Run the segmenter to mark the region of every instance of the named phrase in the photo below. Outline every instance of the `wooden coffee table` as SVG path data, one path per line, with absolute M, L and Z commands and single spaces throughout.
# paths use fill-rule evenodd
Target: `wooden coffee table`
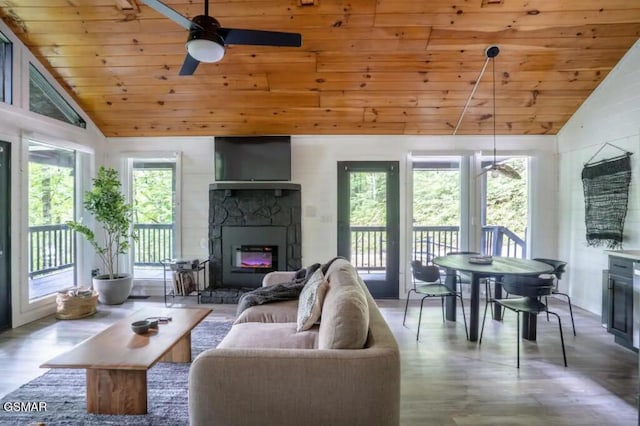
M 87 412 L 99 414 L 147 414 L 147 370 L 159 361 L 168 362 L 191 362 L 191 330 L 203 320 L 212 310 L 205 308 L 181 309 L 147 308 L 117 322 L 98 334 L 80 343 L 70 350 L 42 364 L 40 368 L 86 368 L 86 386 Z M 130 324 L 135 321 L 158 316 L 172 317 L 171 321 L 159 324 L 158 330 L 144 335 L 135 334 L 131 329 Z

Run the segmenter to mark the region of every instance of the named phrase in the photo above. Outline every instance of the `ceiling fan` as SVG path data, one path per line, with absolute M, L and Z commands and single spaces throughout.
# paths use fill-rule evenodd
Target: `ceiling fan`
M 489 47 L 485 50 L 486 60 L 487 61 L 491 60 L 492 64 L 492 105 L 493 111 L 492 115 L 493 127 L 493 160 L 491 164 L 484 167 L 480 175 L 490 172 L 492 176 L 496 177 L 501 174 L 509 178 L 516 179 L 521 179 L 520 174 L 512 167 L 507 164 L 503 163 L 497 161 L 496 148 L 496 98 L 495 91 L 496 87 L 495 68 L 495 58 L 500 52 L 499 47 L 494 45 Z
M 201 61 L 211 63 L 219 61 L 223 58 L 225 50 L 224 46 L 229 44 L 297 47 L 301 47 L 301 35 L 297 33 L 227 28 L 222 28 L 217 20 L 208 14 L 209 0 L 205 0 L 204 9 L 204 14 L 196 16 L 191 20 L 180 14 L 176 11 L 158 0 L 141 0 L 147 5 L 180 25 L 189 31 L 189 35 L 186 45 L 187 53 L 179 75 L 192 75 Z

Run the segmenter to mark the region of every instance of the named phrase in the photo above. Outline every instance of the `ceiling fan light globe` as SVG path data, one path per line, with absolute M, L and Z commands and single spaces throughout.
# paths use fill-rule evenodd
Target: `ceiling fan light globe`
M 498 178 L 500 175 L 499 171 L 497 169 L 493 168 L 492 168 L 490 172 L 491 177 L 494 178 Z
M 225 49 L 223 44 L 221 44 L 216 41 L 203 38 L 193 38 L 186 43 L 187 50 L 190 56 L 201 62 L 212 63 L 220 61 L 224 56 Z

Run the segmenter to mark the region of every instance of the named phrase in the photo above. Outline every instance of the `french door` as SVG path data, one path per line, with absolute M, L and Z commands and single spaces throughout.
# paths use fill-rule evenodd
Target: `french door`
M 338 226 L 338 255 L 345 257 L 356 267 L 374 298 L 398 298 L 399 288 L 399 162 L 367 161 L 338 162 L 338 210 L 337 214 Z
M 10 143 L 0 141 L 0 205 L 2 210 L 0 213 L 0 330 L 6 329 L 11 327 L 11 290 L 10 257 L 10 218 L 11 214 L 10 191 Z

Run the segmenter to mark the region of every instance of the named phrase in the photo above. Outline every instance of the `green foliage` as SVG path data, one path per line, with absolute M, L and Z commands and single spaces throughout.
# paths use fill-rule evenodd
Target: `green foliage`
M 85 193 L 84 204 L 85 209 L 95 217 L 96 222 L 100 223 L 104 231 L 104 240 L 99 242 L 93 231 L 83 224 L 75 221 L 67 221 L 68 226 L 84 236 L 96 251 L 103 263 L 111 280 L 118 276 L 118 255 L 126 253 L 130 245 L 131 238 L 136 238 L 132 225 L 132 214 L 133 210 L 130 204 L 125 203 L 125 198 L 120 189 L 121 185 L 117 171 L 110 168 L 100 167 L 97 175 L 93 180 L 93 188 Z
M 526 171 L 526 160 L 522 158 L 515 158 L 505 162 L 512 167 L 521 175 L 522 179 L 516 180 L 506 177 L 500 174 L 496 176 L 487 176 L 487 184 L 486 225 L 500 225 L 508 228 L 521 238 L 525 239 L 528 211 L 527 198 L 527 183 L 528 177 Z
M 351 184 L 350 193 L 351 204 L 350 219 L 351 225 L 374 226 L 379 226 L 386 225 L 386 173 L 380 172 L 353 172 L 350 180 Z
M 458 226 L 460 222 L 460 177 L 458 170 L 451 170 L 441 169 L 439 170 L 414 170 L 413 177 L 414 195 L 413 214 L 415 226 Z
M 135 223 L 150 224 L 170 224 L 174 222 L 173 213 L 173 198 L 174 194 L 173 185 L 173 171 L 169 168 L 163 168 L 159 169 L 134 169 L 133 199 L 135 219 Z
M 74 177 L 72 168 L 38 163 L 30 160 L 29 165 L 29 226 L 60 224 L 73 218 Z
M 460 174 L 458 170 L 440 169 L 421 170 L 415 169 L 413 173 L 413 208 L 414 226 L 460 226 Z M 526 160 L 522 158 L 514 158 L 506 162 L 521 174 L 522 180 L 516 180 L 500 175 L 494 176 L 486 175 L 487 188 L 486 225 L 498 225 L 507 227 L 517 235 L 524 239 L 527 225 L 527 179 Z M 373 173 L 361 172 L 351 174 L 351 225 L 372 226 L 386 225 L 386 198 L 386 182 L 384 173 Z

